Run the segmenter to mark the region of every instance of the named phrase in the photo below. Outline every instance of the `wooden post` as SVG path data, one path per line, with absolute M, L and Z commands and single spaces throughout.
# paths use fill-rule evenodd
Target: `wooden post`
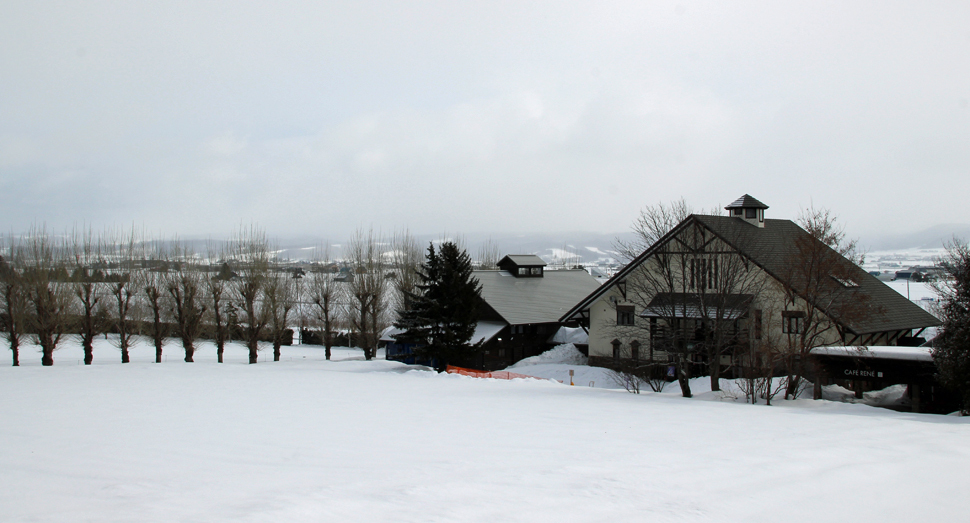
M 912 395 L 912 412 L 917 413 L 921 412 L 921 408 L 920 385 L 917 383 L 913 383 L 909 385 Z

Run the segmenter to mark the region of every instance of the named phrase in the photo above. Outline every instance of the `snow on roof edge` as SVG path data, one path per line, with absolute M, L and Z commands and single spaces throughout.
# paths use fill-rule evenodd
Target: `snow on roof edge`
M 870 358 L 917 361 L 933 361 L 930 347 L 873 346 L 831 346 L 829 347 L 818 347 L 811 349 L 810 353 L 815 355 Z

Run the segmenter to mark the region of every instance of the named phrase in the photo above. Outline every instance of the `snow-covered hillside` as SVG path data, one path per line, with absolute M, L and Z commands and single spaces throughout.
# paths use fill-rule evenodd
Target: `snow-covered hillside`
M 245 365 L 245 350 L 237 344 L 228 348 L 228 364 L 214 363 L 214 348 L 205 342 L 195 364 L 181 363 L 176 344 L 167 346 L 168 362 L 154 365 L 147 343 L 134 349 L 132 364 L 120 365 L 117 350 L 100 339 L 93 366 L 76 365 L 81 350 L 74 344 L 55 354 L 55 367 L 42 368 L 34 348 L 25 349 L 22 368 L 0 366 L 0 521 L 101 521 L 295 522 L 306 521 L 484 521 L 961 521 L 969 510 L 970 426 L 964 418 L 900 413 L 865 406 L 803 399 L 772 407 L 680 398 L 674 393 L 633 395 L 619 390 L 566 385 L 547 380 L 491 380 L 439 374 L 386 361 L 361 361 L 359 351 L 341 348 L 328 363 L 318 347 L 284 347 L 283 361 Z M 542 364 L 519 368 L 539 371 Z

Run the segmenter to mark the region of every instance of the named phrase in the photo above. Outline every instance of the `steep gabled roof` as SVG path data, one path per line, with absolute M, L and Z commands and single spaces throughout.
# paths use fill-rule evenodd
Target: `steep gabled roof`
M 764 227 L 758 227 L 740 219 L 726 216 L 692 215 L 686 219 L 624 268 L 599 289 L 588 296 L 567 312 L 562 321 L 587 308 L 617 282 L 623 281 L 629 274 L 660 247 L 691 224 L 699 223 L 740 252 L 767 273 L 779 281 L 785 281 L 783 276 L 790 271 L 790 264 L 797 258 L 798 241 L 816 241 L 806 231 L 790 220 L 767 219 Z M 847 277 L 849 286 L 841 299 L 856 299 L 867 304 L 873 312 L 860 317 L 842 322 L 844 327 L 854 334 L 862 334 L 922 328 L 939 325 L 939 320 L 859 267 L 827 247 L 821 246 L 843 261 L 845 266 L 840 267 L 840 274 Z M 826 304 L 815 303 L 821 310 L 826 311 Z
M 843 326 L 855 334 L 860 334 L 922 328 L 939 325 L 938 319 L 867 272 L 826 246 L 820 244 L 819 248 L 827 250 L 829 255 L 841 261 L 839 272 L 849 286 L 839 299 L 864 301 L 871 309 L 872 313 L 843 322 Z M 784 281 L 783 277 L 790 269 L 790 263 L 797 258 L 798 242 L 819 242 L 791 220 L 766 220 L 764 228 L 755 227 L 741 220 L 729 217 L 697 215 L 696 219 L 727 243 L 732 243 L 729 239 L 743 237 L 746 245 L 742 247 L 737 245 L 745 255 L 769 274 L 780 281 Z M 822 311 L 826 309 L 825 304 L 815 303 Z
M 482 283 L 482 299 L 510 324 L 515 325 L 559 322 L 559 317 L 580 299 L 599 287 L 599 283 L 584 270 L 568 270 L 546 271 L 543 278 L 517 278 L 505 271 L 489 270 L 485 271 L 474 271 L 473 276 Z

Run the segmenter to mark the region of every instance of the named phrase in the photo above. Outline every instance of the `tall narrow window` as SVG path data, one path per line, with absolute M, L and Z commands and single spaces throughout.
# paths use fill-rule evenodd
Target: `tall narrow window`
M 762 314 L 762 310 L 759 309 L 754 311 L 754 334 L 754 338 L 758 340 L 762 339 L 762 320 L 763 322 Z
M 620 351 L 621 343 L 618 339 L 614 339 L 611 343 L 613 348 L 613 359 L 615 364 L 619 364 L 620 358 Z
M 696 265 L 697 259 L 690 259 L 690 268 L 689 273 L 690 277 L 689 286 L 692 289 L 696 288 L 696 273 L 697 275 Z
M 782 311 L 782 328 L 784 333 L 791 334 L 801 334 L 805 332 L 805 311 Z
M 696 290 L 718 289 L 719 270 L 716 258 L 706 259 L 708 258 L 694 258 L 690 260 L 689 269 L 689 287 Z
M 707 273 L 708 281 L 707 286 L 710 290 L 716 288 L 715 282 L 716 280 L 716 271 L 715 264 L 713 259 L 708 260 Z
M 634 365 L 639 365 L 639 354 L 640 344 L 638 340 L 634 340 L 630 342 L 631 352 L 631 357 L 633 361 Z
M 617 326 L 631 326 L 635 324 L 635 320 L 634 316 L 635 310 L 633 305 L 617 305 L 616 309 L 617 313 Z

